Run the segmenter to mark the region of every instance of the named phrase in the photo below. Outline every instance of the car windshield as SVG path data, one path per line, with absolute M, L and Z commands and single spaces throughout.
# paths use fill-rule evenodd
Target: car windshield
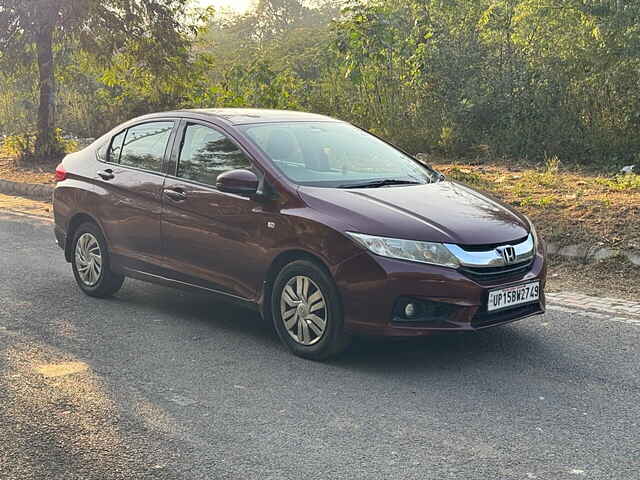
M 338 122 L 292 122 L 282 123 L 252 124 L 241 127 L 248 138 L 256 144 L 281 172 L 291 180 L 299 185 L 340 188 L 372 188 L 385 186 L 432 183 L 439 178 L 439 174 L 374 136 L 349 124 Z

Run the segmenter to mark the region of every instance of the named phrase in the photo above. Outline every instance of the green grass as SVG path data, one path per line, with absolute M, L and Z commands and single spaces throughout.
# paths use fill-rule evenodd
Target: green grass
M 640 175 L 636 174 L 629 174 L 625 175 L 617 175 L 612 178 L 597 178 L 596 182 L 600 184 L 608 187 L 613 190 L 618 191 L 640 191 Z
M 473 172 L 455 167 L 446 172 L 448 177 L 468 185 L 486 189 L 490 187 L 491 183 L 480 175 L 474 172 Z

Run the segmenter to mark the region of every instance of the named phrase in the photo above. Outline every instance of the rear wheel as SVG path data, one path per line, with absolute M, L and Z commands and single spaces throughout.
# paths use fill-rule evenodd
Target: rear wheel
M 278 275 L 275 281 L 271 299 L 272 316 L 275 328 L 281 340 L 295 355 L 314 360 L 322 360 L 341 353 L 350 344 L 350 337 L 345 330 L 341 302 L 334 282 L 324 269 L 312 262 L 304 260 L 299 260 L 286 265 Z
M 72 266 L 75 278 L 80 288 L 88 295 L 101 298 L 110 297 L 120 289 L 124 281 L 124 277 L 111 271 L 108 252 L 106 242 L 99 228 L 94 223 L 84 223 L 77 228 L 73 237 L 73 245 Z

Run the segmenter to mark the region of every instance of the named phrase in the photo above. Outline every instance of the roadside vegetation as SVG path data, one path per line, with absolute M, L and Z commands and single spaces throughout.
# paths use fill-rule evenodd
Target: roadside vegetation
M 538 166 L 514 163 L 508 166 L 501 162 L 473 164 L 432 162 L 435 167 L 451 178 L 492 194 L 505 202 L 514 206 L 532 218 L 546 239 L 560 245 L 595 242 L 594 246 L 640 250 L 640 174 L 605 174 L 589 169 L 574 167 L 565 169 L 555 157 Z
M 454 159 L 475 157 L 480 152 L 493 158 L 522 159 L 539 165 L 556 156 L 565 164 L 589 164 L 612 169 L 640 162 L 640 76 L 640 2 L 633 0 L 491 0 L 442 2 L 438 0 L 256 0 L 255 8 L 241 16 L 211 9 L 197 9 L 187 0 L 123 0 L 107 3 L 90 0 L 4 0 L 0 6 L 0 131 L 24 158 L 39 161 L 63 153 L 62 136 L 95 137 L 124 120 L 143 113 L 174 108 L 243 106 L 299 109 L 329 114 L 356 123 L 415 153 L 424 152 Z

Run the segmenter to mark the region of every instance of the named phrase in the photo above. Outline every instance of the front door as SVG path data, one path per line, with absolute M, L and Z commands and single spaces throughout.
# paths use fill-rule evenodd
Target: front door
M 174 175 L 167 176 L 164 187 L 162 226 L 164 255 L 172 277 L 176 280 L 194 284 L 253 301 L 260 287 L 259 265 L 262 252 L 259 240 L 263 232 L 264 217 L 260 204 L 247 197 L 221 192 L 215 188 L 217 176 L 223 172 L 239 168 L 250 169 L 254 167 L 247 153 L 223 132 L 205 123 L 184 121 L 180 128 L 174 150 L 175 168 Z
M 136 270 L 149 271 L 155 270 L 162 261 L 162 247 L 160 230 L 162 194 L 164 181 L 163 162 L 176 121 L 165 120 L 141 123 L 127 128 L 113 137 L 96 177 L 98 187 L 97 192 L 102 198 L 99 203 L 97 215 L 101 220 L 109 245 L 114 265 Z

